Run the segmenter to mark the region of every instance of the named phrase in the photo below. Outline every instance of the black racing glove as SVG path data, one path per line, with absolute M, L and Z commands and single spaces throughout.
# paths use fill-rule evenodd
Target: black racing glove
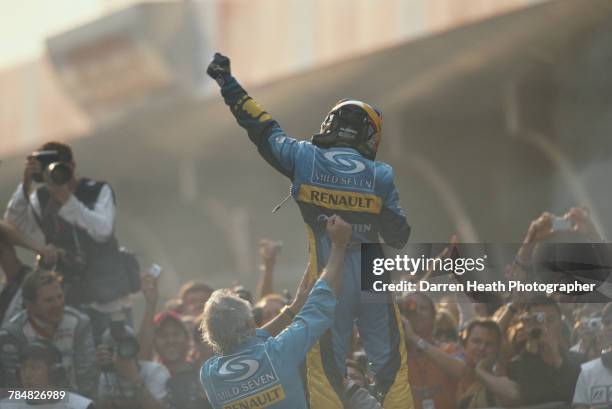
M 229 58 L 217 52 L 214 56 L 212 60 L 209 64 L 207 68 L 207 74 L 216 81 L 222 86 L 224 82 L 224 76 L 231 75 L 230 62 Z

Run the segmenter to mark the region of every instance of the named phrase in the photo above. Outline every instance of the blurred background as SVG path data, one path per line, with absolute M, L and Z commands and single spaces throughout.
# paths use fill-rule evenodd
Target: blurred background
M 612 137 L 612 0 L 262 0 L 144 1 L 116 0 L 0 0 L 4 16 L 0 39 L 0 197 L 6 203 L 20 181 L 25 155 L 48 140 L 69 141 L 74 148 L 78 175 L 109 181 L 118 197 L 116 231 L 121 243 L 137 253 L 144 267 L 154 261 L 165 267 L 161 290 L 168 297 L 186 280 L 200 278 L 214 286 L 228 285 L 228 278 L 252 287 L 258 276 L 257 240 L 264 237 L 284 241 L 275 280 L 280 288 L 294 283 L 306 260 L 306 238 L 297 205 L 287 204 L 275 215 L 270 210 L 287 194 L 289 182 L 263 162 L 220 98 L 215 84 L 205 76 L 205 66 L 216 49 L 231 57 L 234 75 L 293 137 L 309 140 L 334 102 L 343 97 L 362 99 L 379 107 L 384 113 L 383 141 L 377 158 L 393 165 L 401 199 L 413 229 L 412 242 L 446 242 L 454 232 L 465 242 L 521 242 L 530 220 L 545 210 L 562 215 L 571 205 L 586 205 L 606 236 L 612 229 Z

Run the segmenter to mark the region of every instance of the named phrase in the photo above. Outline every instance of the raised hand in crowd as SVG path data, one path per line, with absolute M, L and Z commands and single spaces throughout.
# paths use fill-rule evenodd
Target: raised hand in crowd
M 259 267 L 260 271 L 260 277 L 257 284 L 257 287 L 255 296 L 257 301 L 261 300 L 266 295 L 273 293 L 273 274 L 276 263 L 277 257 L 280 251 L 280 246 L 279 242 L 266 239 L 259 240 L 259 252 L 261 263 Z
M 554 215 L 548 212 L 543 212 L 539 217 L 531 222 L 525 237 L 517 255 L 517 260 L 523 265 L 530 264 L 535 244 L 551 234 L 553 232 L 552 227 L 553 227 Z
M 517 255 L 517 261 L 523 264 L 528 264 L 531 260 L 535 245 L 553 233 L 556 216 L 548 212 L 543 212 L 539 217 L 531 222 L 521 247 Z M 601 237 L 594 223 L 590 217 L 588 208 L 584 207 L 571 207 L 560 219 L 569 221 L 571 226 L 569 230 L 580 234 L 592 241 L 596 242 L 601 241 Z
M 458 235 L 453 234 L 449 242 L 449 245 L 444 248 L 436 257 L 435 259 L 439 259 L 443 260 L 451 256 L 459 243 Z M 435 270 L 432 268 L 425 272 L 423 276 L 419 278 L 415 275 L 408 275 L 408 279 L 415 279 L 424 281 L 428 281 Z
M 602 240 L 602 238 L 597 229 L 594 222 L 590 217 L 590 213 L 588 207 L 571 207 L 563 217 L 569 220 L 573 223 L 572 230 L 581 234 L 594 242 L 598 242 Z
M 147 306 L 155 308 L 157 304 L 159 296 L 158 283 L 158 278 L 148 272 L 142 272 L 141 275 L 141 290 L 144 296 L 145 301 Z
M 24 248 L 32 251 L 41 256 L 46 264 L 54 264 L 66 251 L 56 247 L 52 244 L 43 245 L 39 244 L 30 237 L 22 233 L 11 224 L 0 220 L 0 239 L 5 240 L 8 244 Z
M 574 328 L 574 338 L 577 343 L 576 344 L 575 350 L 584 355 L 587 361 L 598 358 L 599 357 L 604 346 L 602 337 L 603 337 L 600 318 L 584 318 L 577 321 Z
M 309 263 L 303 274 L 297 289 L 295 297 L 291 303 L 281 309 L 281 313 L 263 325 L 262 328 L 273 336 L 274 336 L 281 332 L 293 319 L 301 310 L 308 298 L 310 292 L 317 278 L 311 276 L 310 271 L 310 263 Z
M 159 296 L 158 283 L 158 278 L 147 272 L 143 272 L 141 275 L 141 290 L 144 296 L 145 302 L 145 306 L 143 316 L 140 327 L 138 331 L 138 338 L 140 346 L 139 358 L 148 360 L 152 359 L 153 355 L 154 323 L 153 323 Z
M 41 162 L 36 159 L 35 157 L 30 155 L 26 159 L 24 166 L 24 171 L 22 179 L 22 186 L 24 195 L 27 197 L 29 194 L 32 182 L 33 182 L 36 176 L 42 174 L 42 167 Z
M 430 340 L 421 337 L 415 332 L 409 319 L 405 317 L 402 317 L 402 321 L 405 340 L 410 345 L 412 350 L 416 352 L 424 355 L 449 376 L 454 379 L 458 379 L 463 376 L 467 368 L 464 362 L 454 357 L 450 354 L 431 342 L 431 337 L 425 337 L 430 339 Z
M 51 268 L 57 264 L 60 260 L 60 259 L 66 255 L 65 251 L 63 249 L 55 247 L 53 244 L 48 244 L 37 251 L 37 268 Z
M 513 262 L 506 266 L 504 273 L 506 279 L 514 281 L 526 281 L 529 277 L 529 267 L 532 259 L 534 248 L 537 243 L 553 233 L 553 224 L 555 216 L 548 212 L 543 212 L 539 217 L 531 221 L 526 234 Z M 525 292 L 515 291 L 510 294 L 510 302 L 504 305 L 498 312 L 495 318 L 502 331 L 505 332 L 511 323 L 523 309 L 528 300 L 531 295 Z
M 332 242 L 332 249 L 326 267 L 320 277 L 322 279 L 327 281 L 336 294 L 339 290 L 344 254 L 352 233 L 352 226 L 337 215 L 333 215 L 327 221 L 327 231 Z M 308 299 L 311 290 L 316 281 L 316 278 L 311 271 L 311 266 L 309 261 L 296 291 L 296 296 L 290 305 L 284 307 L 279 315 L 264 325 L 262 328 L 272 335 L 276 335 L 282 331 L 293 319 L 300 311 Z

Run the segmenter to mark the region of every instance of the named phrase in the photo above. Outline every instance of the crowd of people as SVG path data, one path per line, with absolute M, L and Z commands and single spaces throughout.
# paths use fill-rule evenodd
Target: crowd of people
M 279 245 L 270 239 L 259 242 L 260 276 L 255 292 L 238 284 L 215 290 L 204 280 L 185 282 L 175 300 L 159 306 L 158 271 L 142 272 L 135 257 L 120 246 L 115 234 L 115 198 L 109 183 L 76 176 L 76 161 L 68 144 L 48 142 L 27 158 L 23 178 L 9 202 L 0 229 L 0 266 L 4 274 L 0 295 L 0 408 L 193 409 L 197 408 L 234 409 L 284 408 L 299 409 L 365 408 L 468 409 L 552 404 L 556 407 L 602 408 L 612 406 L 612 305 L 600 297 L 511 292 L 465 302 L 453 294 L 434 294 L 420 291 L 378 294 L 361 290 L 361 244 L 380 240 L 398 249 L 406 244 L 410 231 L 389 166 L 374 160 L 380 139 L 382 113 L 362 101 L 341 100 L 330 112 L 311 143 L 292 140 L 232 77 L 228 58 L 217 53 L 207 72 L 219 83 L 225 102 L 266 161 L 292 181 L 292 194 L 299 204 L 308 231 L 309 257 L 294 297 L 273 287 Z M 549 263 L 550 243 L 582 243 L 588 247 L 604 241 L 585 208 L 573 207 L 560 217 L 545 213 L 533 220 L 515 257 L 505 268 L 506 278 L 526 282 L 542 278 L 538 266 L 547 263 L 548 280 L 565 280 L 563 266 Z M 593 275 L 606 287 L 610 256 L 592 248 L 581 266 L 605 266 Z M 140 292 L 146 302 L 140 323 L 133 322 L 131 297 Z M 16 246 L 37 253 L 36 265 L 28 266 L 19 259 Z M 419 271 L 411 280 L 428 279 L 432 271 Z M 453 242 L 439 257 L 455 257 Z
M 207 395 L 215 392 L 201 383 L 201 366 L 229 344 L 240 343 L 237 335 L 241 321 L 225 303 L 235 302 L 253 318 L 253 327 L 280 338 L 307 301 L 314 282 L 302 279 L 293 299 L 273 289 L 278 248 L 276 241 L 260 240 L 260 277 L 255 291 L 235 285 L 218 292 L 203 281 L 191 281 L 183 285 L 177 297 L 163 306 L 159 305 L 158 277 L 149 272 L 141 273 L 139 287 L 146 303 L 140 324 L 134 325 L 128 297 L 118 288 L 114 308 L 100 311 L 92 308 L 95 298 L 87 305 L 69 301 L 71 278 L 67 267 L 61 265 L 62 251 L 51 245 L 39 245 L 35 238 L 16 228 L 15 211 L 21 186 L 9 206 L 1 227 L 0 264 L 5 275 L 0 301 L 0 370 L 4 403 L 11 402 L 16 408 L 52 402 L 47 398 L 10 399 L 9 391 L 66 390 L 66 407 L 131 408 L 211 408 Z M 572 303 L 562 295 L 540 295 L 512 294 L 492 304 L 458 302 L 453 296 L 435 297 L 422 291 L 397 296 L 406 351 L 407 376 L 415 409 L 465 409 L 522 406 L 556 402 L 562 407 L 608 407 L 612 402 L 612 303 Z M 368 355 L 362 345 L 355 323 L 343 381 L 346 408 L 381 407 Z M 555 234 L 552 215 L 545 213 L 530 223 L 521 249 L 506 270 L 509 277 L 529 280 L 531 259 L 536 255 L 538 243 Z M 576 234 L 595 242 L 603 240 L 584 208 L 571 208 L 563 217 L 571 222 Z M 298 351 L 296 345 L 289 355 L 297 367 L 322 332 L 313 326 L 303 338 Z M 39 253 L 36 266 L 22 264 L 15 249 L 18 245 Z M 204 304 L 210 309 L 222 308 L 216 321 L 204 315 Z M 86 231 L 89 220 L 76 218 L 75 224 Z

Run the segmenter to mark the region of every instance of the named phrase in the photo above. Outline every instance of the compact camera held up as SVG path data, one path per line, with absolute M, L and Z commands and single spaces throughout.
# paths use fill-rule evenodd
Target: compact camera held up
M 543 331 L 543 327 L 546 321 L 546 315 L 543 313 L 533 313 L 525 315 L 524 319 L 526 324 L 529 329 L 528 335 L 530 339 L 538 340 L 541 338 Z

